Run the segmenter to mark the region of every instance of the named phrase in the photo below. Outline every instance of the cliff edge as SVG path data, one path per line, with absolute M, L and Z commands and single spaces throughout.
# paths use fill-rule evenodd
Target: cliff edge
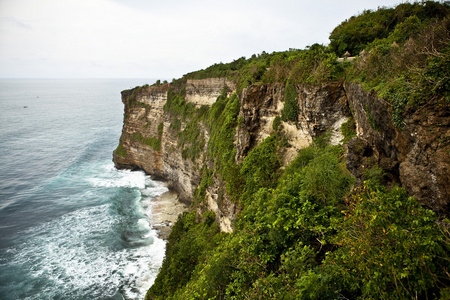
M 238 118 L 233 137 L 235 163 L 240 164 L 250 151 L 270 135 L 277 134 L 283 137 L 284 145 L 279 153 L 283 165 L 289 164 L 295 157 L 299 150 L 309 145 L 314 138 L 329 132 L 331 143 L 338 144 L 345 140 L 341 128 L 343 124 L 354 123 L 356 136 L 349 140 L 346 147 L 347 167 L 360 182 L 364 180 L 368 170 L 376 166 L 384 171 L 386 181 L 403 186 L 411 196 L 415 196 L 423 205 L 442 215 L 448 215 L 450 194 L 450 155 L 444 146 L 448 143 L 450 113 L 449 104 L 444 102 L 429 107 L 439 107 L 439 111 L 425 108 L 406 116 L 404 129 L 398 129 L 392 124 L 390 106 L 384 100 L 366 91 L 358 84 L 334 82 L 317 85 L 293 85 L 295 104 L 295 115 L 290 118 L 282 117 L 286 111 L 288 86 L 281 83 L 250 85 L 237 95 L 235 83 L 224 78 L 211 78 L 202 80 L 188 80 L 183 83 L 139 87 L 122 92 L 122 101 L 125 105 L 123 130 L 119 145 L 112 157 L 117 168 L 141 169 L 155 178 L 165 180 L 171 189 L 178 193 L 181 201 L 191 204 L 195 201 L 198 209 L 213 210 L 222 231 L 232 232 L 232 223 L 239 206 L 226 194 L 226 183 L 215 170 L 215 157 L 208 149 L 211 131 L 208 121 L 202 118 L 219 97 L 238 97 Z M 202 201 L 194 200 L 199 188 L 203 188 Z M 208 184 L 202 183 L 207 172 Z

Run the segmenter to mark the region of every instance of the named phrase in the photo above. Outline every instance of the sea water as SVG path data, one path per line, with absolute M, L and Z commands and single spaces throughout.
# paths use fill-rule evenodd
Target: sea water
M 159 239 L 151 228 L 151 213 L 152 199 L 168 190 L 162 183 L 153 181 L 142 172 L 115 169 L 112 160 L 112 153 L 119 141 L 123 119 L 123 106 L 120 96 L 121 90 L 153 82 L 152 80 L 129 79 L 0 79 L 0 299 L 142 299 L 155 278 L 164 256 L 165 242 Z

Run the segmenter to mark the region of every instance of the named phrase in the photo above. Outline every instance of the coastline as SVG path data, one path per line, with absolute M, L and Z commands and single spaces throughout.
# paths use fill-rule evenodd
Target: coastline
M 152 229 L 157 231 L 158 238 L 165 240 L 167 240 L 172 228 L 176 221 L 178 217 L 178 215 L 188 210 L 188 206 L 180 201 L 177 193 L 169 190 L 161 195 L 156 197 L 152 201 L 152 216 L 151 223 Z

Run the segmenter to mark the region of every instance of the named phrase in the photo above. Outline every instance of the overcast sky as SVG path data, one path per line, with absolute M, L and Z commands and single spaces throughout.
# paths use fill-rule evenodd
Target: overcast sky
M 391 6 L 406 1 L 396 0 L 328 0 L 269 0 L 191 0 L 0 0 L 0 78 L 142 78 L 178 78 L 186 73 L 205 68 L 217 62 L 230 62 L 242 56 L 249 57 L 254 54 L 300 48 L 316 43 L 327 44 L 330 31 L 344 20 L 367 9 L 376 9 L 381 6 Z

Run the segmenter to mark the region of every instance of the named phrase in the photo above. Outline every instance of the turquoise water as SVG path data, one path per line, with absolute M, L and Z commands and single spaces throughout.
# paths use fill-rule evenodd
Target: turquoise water
M 111 155 L 119 141 L 123 118 L 123 105 L 120 98 L 120 90 L 153 82 L 152 80 L 126 79 L 0 79 L 0 299 L 123 299 L 141 299 L 154 279 L 163 259 L 165 244 L 150 227 L 152 199 L 167 190 L 162 183 L 153 181 L 142 172 L 119 171 L 114 168 Z

